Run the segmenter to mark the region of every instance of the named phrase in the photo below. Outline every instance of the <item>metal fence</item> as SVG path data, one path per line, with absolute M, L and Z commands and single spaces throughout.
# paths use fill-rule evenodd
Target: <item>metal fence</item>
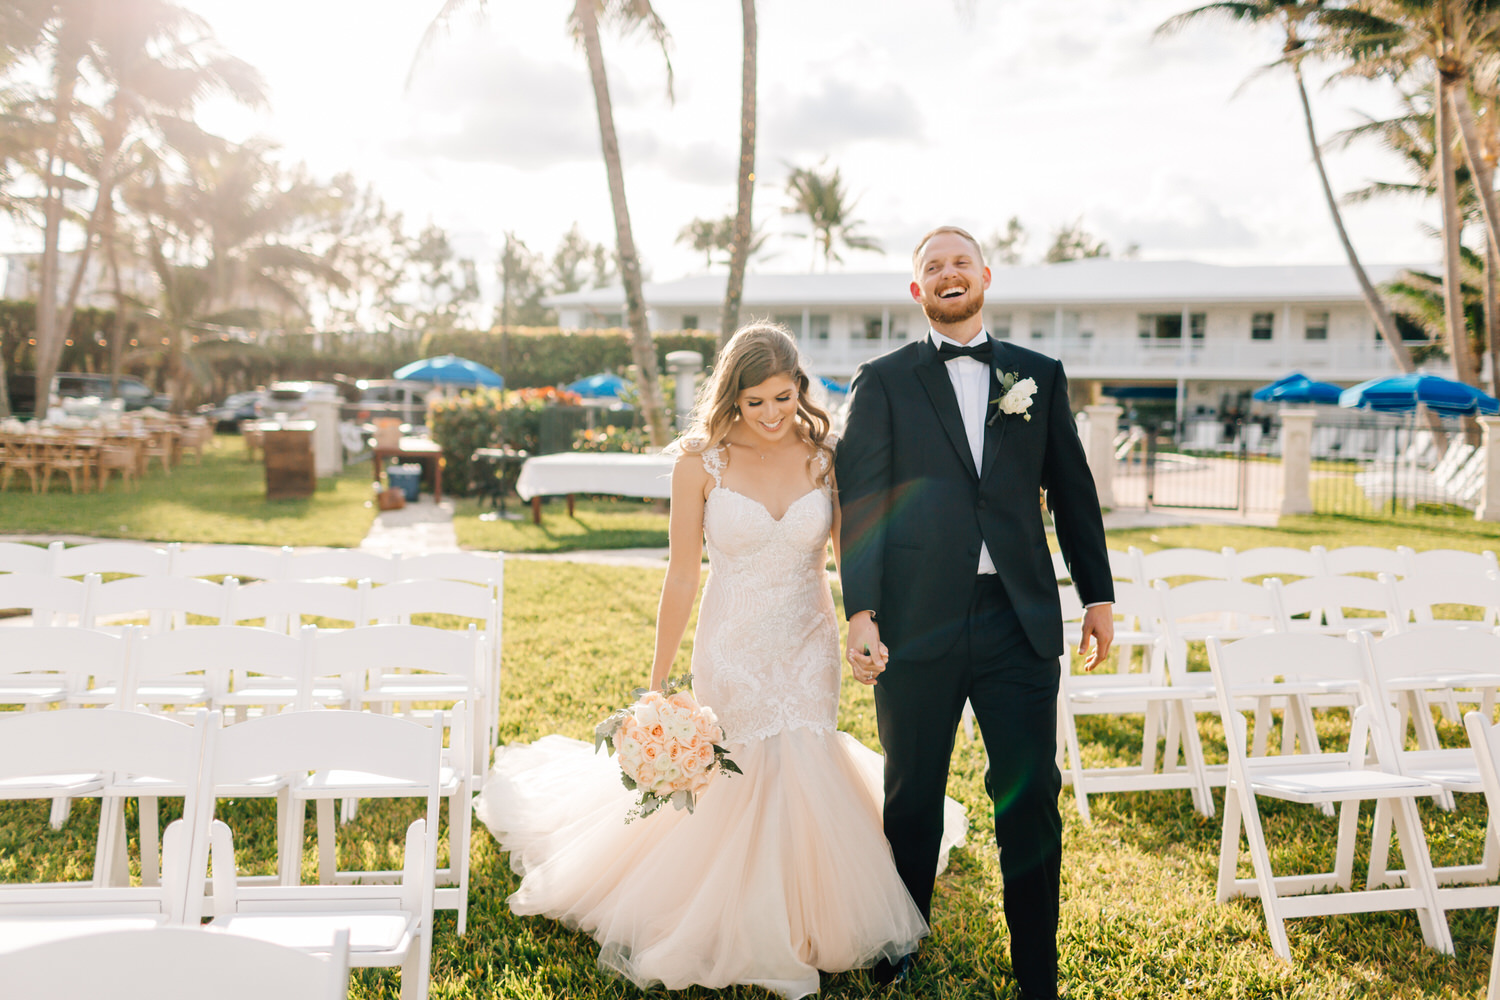
M 1431 432 L 1410 417 L 1329 410 L 1314 421 L 1310 491 L 1316 514 L 1393 517 L 1441 514 L 1468 516 L 1478 501 L 1484 471 L 1477 450 L 1465 440 L 1461 421 L 1443 421 L 1450 442 L 1444 451 L 1435 446 Z M 1281 426 L 1277 416 L 1234 419 L 1188 418 L 1180 427 L 1171 422 L 1132 425 L 1117 442 L 1114 487 L 1116 506 L 1146 509 L 1191 509 L 1246 513 L 1274 513 L 1280 509 L 1282 487 Z

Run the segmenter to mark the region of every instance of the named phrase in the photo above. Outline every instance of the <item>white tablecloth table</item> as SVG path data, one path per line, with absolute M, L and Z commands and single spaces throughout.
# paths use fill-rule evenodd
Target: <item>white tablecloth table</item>
M 670 498 L 670 477 L 675 458 L 669 455 L 645 455 L 622 453 L 580 453 L 551 454 L 529 458 L 522 466 L 516 486 L 517 495 L 524 501 L 531 501 L 534 521 L 540 524 L 540 497 L 562 495 L 568 498 L 569 516 L 573 514 L 573 495 L 578 493 L 615 495 L 656 499 Z

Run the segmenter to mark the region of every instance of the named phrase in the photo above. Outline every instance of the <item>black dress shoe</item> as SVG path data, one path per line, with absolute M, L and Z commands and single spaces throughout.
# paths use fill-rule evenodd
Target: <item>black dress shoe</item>
M 892 962 L 882 959 L 872 967 L 870 973 L 871 977 L 877 985 L 886 986 L 898 985 L 910 979 L 914 968 L 914 954 L 907 954 Z

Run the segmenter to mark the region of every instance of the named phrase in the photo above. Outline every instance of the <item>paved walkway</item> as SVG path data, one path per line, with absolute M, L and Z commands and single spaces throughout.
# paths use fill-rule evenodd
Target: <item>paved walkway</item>
M 451 500 L 437 504 L 429 496 L 425 496 L 399 510 L 379 512 L 360 548 L 382 556 L 389 556 L 398 552 L 405 556 L 416 556 L 431 553 L 459 551 L 453 523 L 453 506 Z

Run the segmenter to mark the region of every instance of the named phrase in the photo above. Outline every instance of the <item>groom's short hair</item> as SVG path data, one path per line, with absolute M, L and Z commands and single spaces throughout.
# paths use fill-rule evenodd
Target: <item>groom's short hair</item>
M 933 229 L 921 237 L 913 252 L 912 258 L 913 274 L 918 270 L 922 253 L 928 242 L 938 235 L 952 233 L 962 238 L 973 246 L 979 258 L 980 264 L 984 264 L 984 254 L 978 240 L 971 234 L 962 228 L 951 225 L 943 225 Z

